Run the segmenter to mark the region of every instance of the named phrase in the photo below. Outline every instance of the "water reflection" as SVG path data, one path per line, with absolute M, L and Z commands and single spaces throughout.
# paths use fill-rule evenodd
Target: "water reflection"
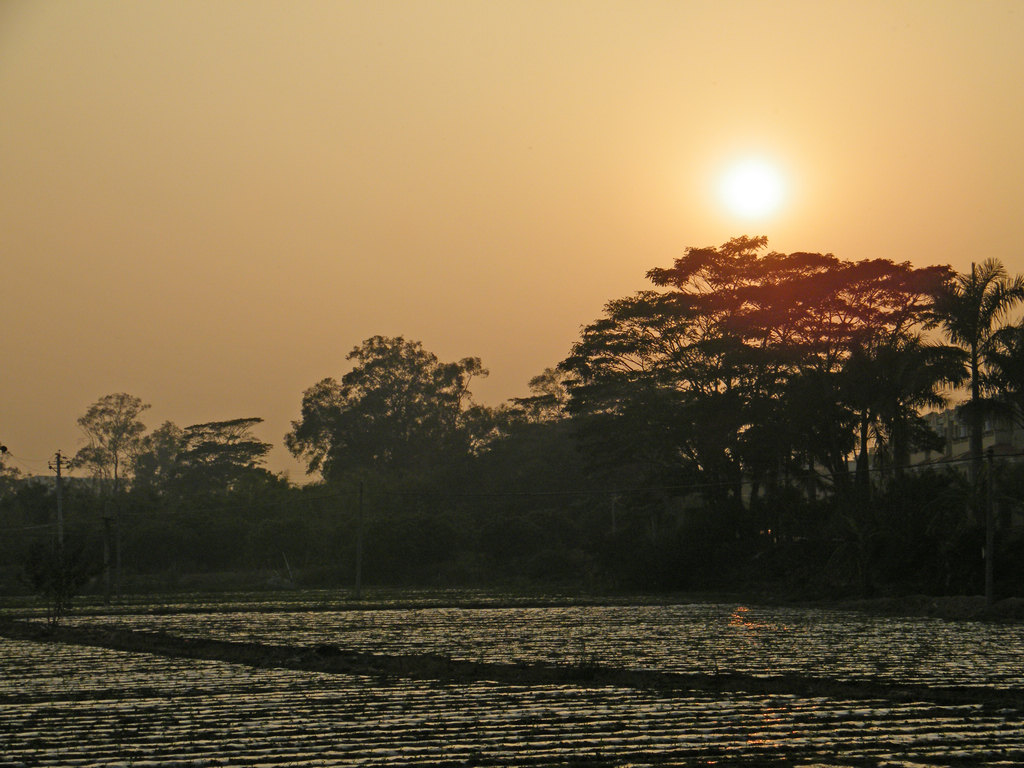
M 790 630 L 785 624 L 769 621 L 760 620 L 755 616 L 750 613 L 750 608 L 743 606 L 738 606 L 732 613 L 729 620 L 729 627 L 737 627 L 752 631 L 763 632 L 782 632 Z
M 791 674 L 814 675 L 842 681 L 875 680 L 890 683 L 989 686 L 1002 689 L 1019 689 L 1024 679 L 1024 634 L 1019 626 L 870 616 L 823 610 L 704 604 L 691 605 L 519 608 L 382 610 L 325 612 L 249 613 L 71 618 L 68 623 L 113 623 L 144 630 L 163 630 L 180 635 L 304 645 L 331 643 L 350 650 L 392 654 L 432 652 L 470 661 L 501 662 L 517 659 L 571 664 L 585 661 L 631 669 L 652 669 L 675 672 L 734 672 L 767 676 Z
M 1003 766 L 1024 764 L 1024 724 L 1018 711 L 990 712 L 979 706 L 940 706 L 924 703 L 728 693 L 665 697 L 654 691 L 586 686 L 506 686 L 488 682 L 436 685 L 422 682 L 281 670 L 70 646 L 55 655 L 48 644 L 0 640 L 0 741 L 4 749 L 1 765 L 212 765 L 255 766 L 308 765 L 392 768 L 397 765 L 815 765 L 823 767 L 928 765 Z M 723 606 L 708 625 L 726 629 L 732 609 Z

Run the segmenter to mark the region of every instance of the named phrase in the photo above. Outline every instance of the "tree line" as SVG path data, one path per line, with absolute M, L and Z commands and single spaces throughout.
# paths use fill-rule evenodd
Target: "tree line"
M 180 584 L 201 573 L 278 574 L 279 583 L 349 584 L 358 547 L 365 543 L 365 576 L 369 582 L 436 585 L 553 583 L 600 588 L 716 588 L 769 583 L 781 589 L 845 592 L 888 588 L 938 592 L 979 591 L 983 486 L 996 482 L 1001 514 L 999 586 L 1006 593 L 1020 590 L 1020 541 L 1011 523 L 1023 489 L 1011 461 L 987 468 L 981 444 L 987 419 L 1019 419 L 1024 403 L 1024 323 L 1010 321 L 1024 296 L 1024 281 L 991 258 L 960 274 L 945 266 L 917 267 L 884 259 L 845 261 L 830 254 L 771 252 L 764 237 L 741 237 L 717 247 L 687 249 L 672 265 L 649 270 L 650 289 L 608 302 L 601 316 L 583 328 L 564 360 L 529 381 L 529 395 L 492 408 L 473 401 L 472 382 L 488 374 L 479 357 L 443 362 L 416 341 L 374 335 L 348 353 L 349 371 L 309 386 L 284 444 L 314 480 L 298 486 L 264 468 L 271 445 L 253 436 L 258 417 L 180 426 L 167 422 L 148 432 L 141 418 L 149 405 L 126 392 L 103 396 L 77 421 L 88 441 L 71 461 L 89 480 L 68 485 L 68 523 L 86 559 L 103 545 L 121 551 L 135 584 Z M 17 481 L 7 470 L 0 494 L 8 581 L 44 549 L 53 513 L 52 487 Z M 923 414 L 960 400 L 970 439 L 965 463 L 911 467 L 914 452 L 943 450 L 943 437 L 931 430 Z M 116 548 L 100 521 L 116 520 Z

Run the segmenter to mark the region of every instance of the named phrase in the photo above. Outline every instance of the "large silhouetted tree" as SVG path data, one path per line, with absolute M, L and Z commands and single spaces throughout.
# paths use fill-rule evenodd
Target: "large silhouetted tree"
M 347 357 L 355 366 L 338 381 L 332 378 L 322 380 L 304 392 L 301 415 L 285 438 L 289 451 L 305 462 L 310 473 L 319 471 L 326 480 L 337 477 L 349 469 L 369 469 L 407 474 L 434 467 L 445 460 L 466 455 L 473 443 L 476 411 L 468 388 L 473 378 L 488 374 L 477 357 L 468 357 L 452 363 L 443 362 L 417 342 L 398 337 L 373 336 L 352 350 Z
M 626 451 L 695 471 L 714 488 L 728 488 L 738 501 L 743 476 L 773 484 L 779 476 L 795 476 L 815 465 L 826 468 L 835 481 L 845 477 L 856 425 L 865 418 L 877 422 L 883 410 L 859 410 L 843 394 L 842 378 L 853 349 L 897 344 L 924 325 L 935 293 L 949 272 L 943 267 L 916 268 L 882 259 L 847 263 L 829 254 L 766 252 L 766 239 L 743 237 L 716 248 L 691 248 L 669 268 L 650 269 L 648 276 L 657 289 L 608 303 L 604 317 L 587 327 L 562 367 L 574 373 L 572 409 L 601 425 L 595 435 L 610 450 L 624 450 L 620 439 L 633 433 L 637 437 Z M 608 422 L 631 425 L 620 435 Z

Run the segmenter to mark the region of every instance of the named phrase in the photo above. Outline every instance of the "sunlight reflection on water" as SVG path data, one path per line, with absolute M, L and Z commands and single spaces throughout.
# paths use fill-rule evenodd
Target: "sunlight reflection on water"
M 732 693 L 663 696 L 656 692 L 607 686 L 451 684 L 257 668 L 219 662 L 175 659 L 96 648 L 51 645 L 0 639 L 0 764 L 64 766 L 190 765 L 253 766 L 289 765 L 362 766 L 464 764 L 521 765 L 692 765 L 697 758 L 704 764 L 778 766 L 797 764 L 834 768 L 851 765 L 1010 765 L 1024 760 L 1024 721 L 1018 712 L 991 712 L 978 705 L 947 706 L 923 703 Z
M 763 675 L 800 674 L 822 676 L 841 681 L 874 680 L 882 682 L 1019 688 L 1024 677 L 1024 627 L 920 618 L 877 617 L 837 611 L 733 605 L 696 604 L 662 606 L 580 606 L 465 609 L 449 608 L 266 613 L 216 613 L 192 615 L 83 617 L 68 623 L 107 623 L 139 629 L 162 630 L 185 636 L 304 645 L 330 643 L 349 650 L 389 654 L 431 652 L 471 661 L 504 662 L 516 660 L 574 664 L 583 661 L 624 668 L 680 672 L 735 672 Z

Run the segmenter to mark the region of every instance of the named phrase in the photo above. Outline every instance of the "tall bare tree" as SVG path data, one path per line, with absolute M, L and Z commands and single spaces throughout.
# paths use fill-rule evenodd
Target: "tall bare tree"
M 109 486 L 112 493 L 117 493 L 125 476 L 130 470 L 133 458 L 140 449 L 145 426 L 139 419 L 139 415 L 150 406 L 137 397 L 124 393 L 114 393 L 99 398 L 77 422 L 88 439 L 88 444 L 80 449 L 72 459 L 72 466 L 86 468 L 99 480 Z

